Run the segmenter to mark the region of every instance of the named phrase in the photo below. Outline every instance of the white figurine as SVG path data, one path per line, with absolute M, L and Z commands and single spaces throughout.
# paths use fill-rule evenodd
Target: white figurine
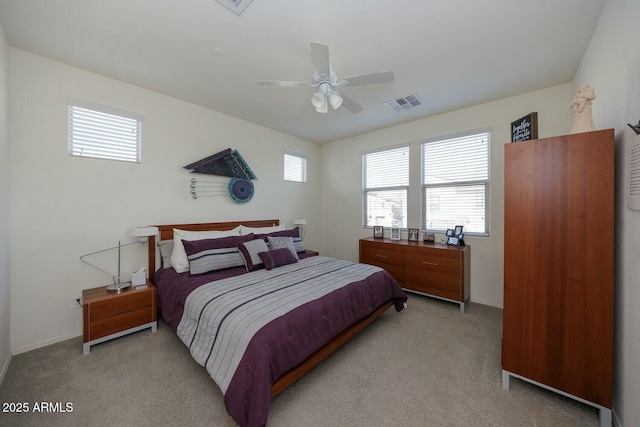
M 591 102 L 596 98 L 594 89 L 587 84 L 582 84 L 579 88 L 570 106 L 575 111 L 573 126 L 571 132 L 572 134 L 593 131 L 595 130 L 595 128 L 592 116 Z

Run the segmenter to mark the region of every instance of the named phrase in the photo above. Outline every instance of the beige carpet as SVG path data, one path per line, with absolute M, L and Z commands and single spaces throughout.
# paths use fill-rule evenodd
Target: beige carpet
M 501 310 L 477 304 L 469 304 L 465 314 L 461 314 L 456 305 L 433 299 L 411 295 L 407 309 L 400 313 L 390 310 L 352 341 L 273 400 L 268 426 L 598 426 L 598 410 L 513 378 L 510 391 L 501 390 Z M 195 363 L 182 343 L 165 324 L 160 323 L 156 334 L 144 331 L 93 347 L 90 355 L 83 357 L 80 337 L 13 357 L 0 391 L 0 402 L 27 402 L 32 408 L 35 402 L 72 402 L 73 411 L 65 413 L 0 414 L 0 426 L 231 426 L 235 423 L 226 413 L 220 391 L 204 369 Z

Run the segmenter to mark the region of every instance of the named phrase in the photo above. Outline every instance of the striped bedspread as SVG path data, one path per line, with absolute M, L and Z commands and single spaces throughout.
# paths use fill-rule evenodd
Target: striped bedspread
M 264 425 L 267 421 L 271 385 L 278 376 L 295 366 L 355 321 L 368 315 L 384 302 L 397 298 L 397 310 L 407 297 L 387 272 L 377 267 L 324 257 L 310 257 L 299 262 L 269 270 L 261 270 L 205 284 L 191 292 L 187 298 L 182 318 L 176 332 L 189 349 L 193 358 L 206 369 L 225 395 L 225 404 L 229 412 L 240 425 Z M 315 342 L 317 337 L 322 337 L 322 343 Z

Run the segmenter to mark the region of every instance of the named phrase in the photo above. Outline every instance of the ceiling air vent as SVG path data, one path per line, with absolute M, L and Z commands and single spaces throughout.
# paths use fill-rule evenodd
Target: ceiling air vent
M 240 15 L 244 10 L 251 2 L 253 0 L 216 0 L 221 4 L 238 15 Z
M 405 97 L 385 102 L 384 105 L 393 110 L 397 112 L 410 109 L 417 106 L 422 105 L 415 95 L 410 95 Z

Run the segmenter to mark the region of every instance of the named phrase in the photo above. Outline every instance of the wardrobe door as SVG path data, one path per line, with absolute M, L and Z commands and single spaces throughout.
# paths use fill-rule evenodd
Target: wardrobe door
M 505 145 L 505 217 L 504 274 L 503 369 L 603 406 L 611 408 L 613 337 L 614 142 L 612 129 Z

